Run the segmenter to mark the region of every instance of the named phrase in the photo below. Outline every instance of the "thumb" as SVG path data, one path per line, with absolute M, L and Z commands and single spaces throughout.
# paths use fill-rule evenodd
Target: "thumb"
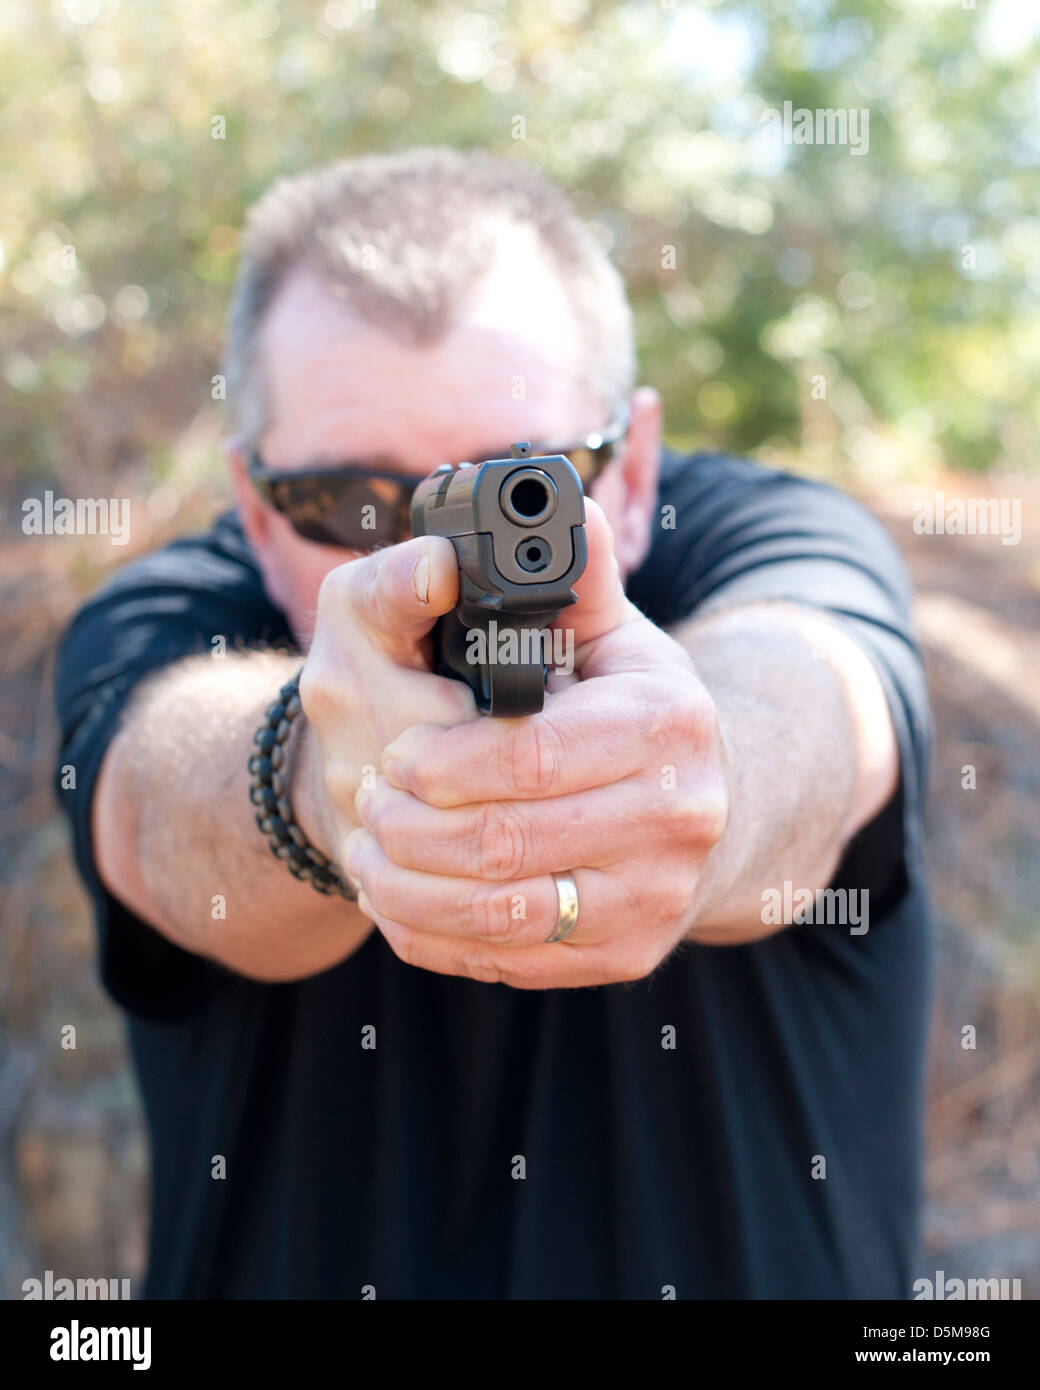
M 344 566 L 343 596 L 346 620 L 360 628 L 368 641 L 398 665 L 419 669 L 428 667 L 423 655 L 424 640 L 438 618 L 453 609 L 458 597 L 458 565 L 453 544 L 443 537 L 423 536 L 365 555 Z
M 604 513 L 597 503 L 585 497 L 585 528 L 588 557 L 585 571 L 573 586 L 578 596 L 577 603 L 562 612 L 555 626 L 572 631 L 575 645 L 579 647 L 604 635 L 638 614 L 626 597 L 619 568 L 614 555 L 614 540 L 612 531 Z

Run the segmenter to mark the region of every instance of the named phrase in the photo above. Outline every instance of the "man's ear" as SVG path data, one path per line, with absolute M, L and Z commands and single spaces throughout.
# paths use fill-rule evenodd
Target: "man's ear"
M 240 441 L 233 439 L 227 443 L 226 453 L 232 490 L 244 533 L 260 569 L 266 591 L 275 604 L 284 608 L 285 598 L 280 581 L 273 543 L 276 524 L 275 514 L 260 497 L 248 476 L 245 451 Z
M 662 405 L 658 392 L 653 387 L 639 387 L 629 401 L 630 425 L 619 462 L 622 493 L 618 524 L 615 529 L 615 551 L 622 574 L 627 575 L 638 569 L 647 555 L 651 541 L 651 529 L 655 519 L 661 447 Z
M 258 555 L 265 549 L 270 532 L 270 519 L 265 505 L 249 479 L 244 448 L 239 440 L 233 439 L 226 444 L 226 453 L 232 490 L 243 528 L 251 546 Z

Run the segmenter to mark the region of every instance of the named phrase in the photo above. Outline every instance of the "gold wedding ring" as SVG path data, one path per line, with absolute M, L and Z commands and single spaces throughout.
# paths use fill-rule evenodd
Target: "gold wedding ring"
M 547 944 L 563 941 L 571 934 L 577 925 L 579 909 L 576 882 L 570 873 L 553 873 L 552 877 L 556 888 L 558 899 L 558 913 L 556 925 L 551 935 L 546 940 Z

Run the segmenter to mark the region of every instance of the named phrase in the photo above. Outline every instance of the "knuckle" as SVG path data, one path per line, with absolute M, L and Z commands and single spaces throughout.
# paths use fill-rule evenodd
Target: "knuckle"
M 673 810 L 673 826 L 682 842 L 702 847 L 712 847 L 722 838 L 728 819 L 728 806 L 725 797 L 715 794 L 707 794 L 700 796 L 683 796 Z
M 386 549 L 360 556 L 331 570 L 324 578 L 319 589 L 317 614 L 319 626 L 335 624 L 338 629 L 345 625 L 369 626 L 384 624 L 389 620 L 388 605 L 392 591 L 388 581 L 390 574 L 389 564 L 390 550 Z
M 637 951 L 630 949 L 625 952 L 605 957 L 599 964 L 596 971 L 597 983 L 608 984 L 620 984 L 633 982 L 641 978 L 641 957 Z
M 348 593 L 352 580 L 352 572 L 344 567 L 337 566 L 326 573 L 320 582 L 317 599 L 317 614 L 319 621 L 328 614 L 341 608 Z
M 400 814 L 391 814 L 383 799 L 377 791 L 368 803 L 365 816 L 365 825 L 387 857 L 396 862 L 401 862 L 399 851 L 404 847 L 408 838 L 405 827 L 401 823 Z
M 689 905 L 693 893 L 684 878 L 677 875 L 665 875 L 655 891 L 651 910 L 653 919 L 661 923 L 672 924 L 682 917 Z
M 671 788 L 659 791 L 655 786 L 652 794 L 644 798 L 641 804 L 638 822 L 651 836 L 666 843 L 677 834 L 677 825 L 682 823 L 684 812 L 679 792 Z
M 713 727 L 717 720 L 717 710 L 713 700 L 706 687 L 695 676 L 678 683 L 676 688 L 678 715 L 684 726 L 697 729 Z
M 502 745 L 503 771 L 505 782 L 521 796 L 544 795 L 549 793 L 554 786 L 563 756 L 563 741 L 556 727 L 543 714 L 518 723 L 511 735 Z
M 451 727 L 480 718 L 472 691 L 463 681 L 445 680 L 430 686 L 424 694 L 427 712 L 424 716 L 427 722 Z
M 423 758 L 418 758 L 411 763 L 407 774 L 409 791 L 420 800 L 430 806 L 445 808 L 450 805 L 450 800 L 445 798 L 442 773 L 436 765 Z
M 526 854 L 525 834 L 519 815 L 505 803 L 487 803 L 479 812 L 479 825 L 475 838 L 477 862 L 474 867 L 476 876 L 508 880 L 520 877 Z
M 333 715 L 337 702 L 336 694 L 332 684 L 318 663 L 309 660 L 304 666 L 300 675 L 298 689 L 301 705 L 307 720 L 317 728 L 328 722 Z
M 352 808 L 359 780 L 354 770 L 340 760 L 328 760 L 325 765 L 323 778 L 326 795 L 333 805 L 342 810 L 348 810 Z
M 652 947 L 641 942 L 619 959 L 613 975 L 617 982 L 634 982 L 645 979 L 654 971 L 659 963 L 659 953 Z
M 728 797 L 720 794 L 710 800 L 702 815 L 702 841 L 713 847 L 721 841 L 728 827 L 730 809 Z
M 394 954 L 405 964 L 418 967 L 422 964 L 421 954 L 417 948 L 417 935 L 406 929 L 394 933 L 392 937 L 384 936 Z
M 671 885 L 666 906 L 669 921 L 674 923 L 680 920 L 689 909 L 693 896 L 693 885 L 684 878 L 677 880 Z
M 698 680 L 690 678 L 666 685 L 656 682 L 650 686 L 644 727 L 653 739 L 666 741 L 695 739 L 699 742 L 717 721 L 717 710 L 706 689 Z
M 362 559 L 369 561 L 364 565 L 361 581 L 362 614 L 382 629 L 392 627 L 395 621 L 395 593 L 393 581 L 396 557 L 390 549 L 384 549 Z
M 400 922 L 394 911 L 396 905 L 393 900 L 394 896 L 383 873 L 367 870 L 362 888 L 374 912 L 379 916 L 393 922 Z
M 505 972 L 498 962 L 484 952 L 476 952 L 471 949 L 462 949 L 457 957 L 458 973 L 483 983 L 493 984 L 504 983 Z
M 508 939 L 511 933 L 512 925 L 509 900 L 500 890 L 490 889 L 484 885 L 477 885 L 470 893 L 464 911 L 468 915 L 474 934 L 491 941 L 502 941 Z
M 349 668 L 340 669 L 336 659 L 330 655 L 316 659 L 312 654 L 301 671 L 298 689 L 302 709 L 307 721 L 319 732 L 341 741 L 340 731 L 350 728 L 357 721 L 361 707 L 358 684 Z
M 384 588 L 379 581 L 381 563 L 385 552 L 379 551 L 372 554 L 359 556 L 332 569 L 323 578 L 319 587 L 316 612 L 315 634 L 336 635 L 370 622 Z
M 575 982 L 573 978 L 561 969 L 563 963 L 558 959 L 550 965 L 523 959 L 525 952 L 511 951 L 508 966 L 502 969 L 502 983 L 516 989 L 529 990 L 541 990 L 567 987 Z
M 326 578 L 326 582 L 330 581 L 329 598 L 339 606 L 343 606 L 358 612 L 369 610 L 377 603 L 380 589 L 380 576 L 386 552 L 377 550 L 374 554 L 362 556 L 347 566 L 332 571 Z

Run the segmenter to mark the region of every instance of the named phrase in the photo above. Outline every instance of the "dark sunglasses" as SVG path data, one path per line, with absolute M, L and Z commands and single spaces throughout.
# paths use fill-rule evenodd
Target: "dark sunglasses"
M 368 550 L 401 541 L 410 534 L 410 503 L 421 477 L 348 464 L 297 471 L 269 471 L 255 448 L 250 454 L 247 467 L 250 478 L 262 498 L 287 518 L 296 532 L 307 540 L 341 548 Z M 574 466 L 586 492 L 614 456 L 630 425 L 627 407 L 621 408 L 605 431 L 589 435 L 577 445 L 559 449 L 532 448 L 533 455 L 564 454 Z M 479 463 L 510 457 L 509 446 L 500 452 L 472 462 Z

